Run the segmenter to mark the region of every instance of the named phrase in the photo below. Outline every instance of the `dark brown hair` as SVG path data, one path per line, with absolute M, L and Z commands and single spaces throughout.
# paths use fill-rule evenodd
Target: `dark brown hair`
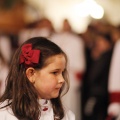
M 25 73 L 26 69 L 24 65 L 25 64 L 19 64 L 19 59 L 21 52 L 21 47 L 25 44 L 32 44 L 33 49 L 37 49 L 41 51 L 39 63 L 34 66 L 35 69 L 41 69 L 46 65 L 46 61 L 49 57 L 54 56 L 59 54 L 63 54 L 65 56 L 66 60 L 66 65 L 67 63 L 67 59 L 66 54 L 62 51 L 60 47 L 57 46 L 57 45 L 46 38 L 42 37 L 35 37 L 28 40 L 19 47 L 15 53 L 15 54 L 12 61 L 9 74 L 8 73 L 6 89 L 3 95 L 0 99 L 0 102 L 3 102 L 8 99 L 8 101 L 12 101 L 5 106 L 10 106 L 15 116 L 20 120 L 38 120 L 40 116 L 40 106 L 38 102 L 38 93 L 32 83 L 27 78 Z M 67 70 L 65 70 L 63 74 L 64 80 L 65 78 L 65 83 L 63 87 L 60 92 L 59 96 L 57 98 L 51 99 L 51 102 L 53 107 L 54 115 L 60 118 L 61 120 L 64 116 L 64 112 L 61 100 L 61 94 L 65 87 L 66 88 L 67 88 L 65 92 L 67 92 L 69 88 L 68 78 L 67 74 Z

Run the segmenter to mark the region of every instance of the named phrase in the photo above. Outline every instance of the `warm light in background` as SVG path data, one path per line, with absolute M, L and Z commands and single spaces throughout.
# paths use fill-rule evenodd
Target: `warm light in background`
M 33 0 L 25 0 L 28 2 L 32 5 L 34 5 L 38 10 L 40 16 L 44 15 L 42 16 L 49 18 L 52 22 L 54 26 L 54 28 L 58 31 L 60 30 L 62 26 L 62 22 L 64 18 L 68 18 L 68 19 L 70 22 L 73 29 L 74 30 L 79 33 L 80 32 L 84 32 L 89 23 L 90 23 L 91 19 L 97 19 L 108 18 L 110 18 L 106 20 L 108 21 L 112 24 L 116 25 L 120 24 L 120 15 L 118 15 L 118 11 L 120 11 L 120 4 L 119 4 L 113 0 L 76 0 Z
M 71 12 L 72 10 L 74 14 L 76 14 L 81 17 L 86 17 L 90 15 L 92 17 L 96 19 L 101 19 L 103 17 L 104 13 L 104 12 L 103 8 L 99 5 L 93 0 L 84 0 L 84 1 L 80 3 L 73 6 L 71 10 Z
M 80 33 L 84 32 L 87 28 L 88 24 L 89 24 L 91 19 L 90 17 L 91 17 L 95 19 L 101 19 L 103 17 L 104 13 L 104 12 L 103 8 L 99 5 L 93 0 L 85 0 L 72 6 L 69 13 L 68 12 L 68 17 L 70 21 L 73 21 L 70 23 L 75 23 L 73 24 L 72 24 L 73 30 L 76 32 Z
M 104 9 L 102 8 L 103 7 L 98 4 L 93 0 L 85 0 L 88 1 L 88 6 L 90 3 L 91 6 L 90 5 L 91 9 L 90 7 L 89 12 L 90 16 L 94 18 L 95 19 L 101 19 L 103 17 L 104 13 Z M 91 1 L 92 2 L 90 2 L 90 1 Z

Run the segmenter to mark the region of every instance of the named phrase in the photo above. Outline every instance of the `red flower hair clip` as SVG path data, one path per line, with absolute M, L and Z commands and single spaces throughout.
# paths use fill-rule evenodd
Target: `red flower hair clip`
M 20 64 L 23 63 L 25 64 L 25 67 L 29 67 L 32 66 L 30 67 L 34 66 L 34 62 L 36 65 L 39 61 L 40 55 L 40 50 L 33 50 L 32 48 L 32 44 L 27 44 L 23 45 L 21 49 L 22 51 L 22 52 L 20 56 Z

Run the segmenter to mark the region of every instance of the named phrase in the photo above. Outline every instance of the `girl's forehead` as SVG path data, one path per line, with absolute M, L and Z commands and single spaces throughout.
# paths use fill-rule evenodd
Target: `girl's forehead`
M 46 62 L 47 65 L 55 62 L 65 62 L 66 64 L 66 59 L 64 55 L 62 54 L 57 54 L 59 55 L 52 56 L 47 59 Z

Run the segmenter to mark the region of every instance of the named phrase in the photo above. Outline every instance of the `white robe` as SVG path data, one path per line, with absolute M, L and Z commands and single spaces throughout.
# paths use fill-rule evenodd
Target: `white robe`
M 54 118 L 53 109 L 50 101 L 48 99 L 47 104 L 45 104 L 45 100 L 43 99 L 39 101 L 39 102 L 41 106 L 41 115 L 39 120 L 54 120 Z M 0 120 L 18 120 L 14 115 L 11 108 L 9 107 L 10 106 L 6 107 L 2 109 L 0 109 Z M 65 117 L 61 120 L 75 120 L 75 116 L 74 116 L 73 112 L 65 108 Z M 0 103 L 0 107 L 4 106 L 8 104 L 8 101 L 7 100 L 1 104 Z M 45 111 L 42 110 L 45 108 L 47 108 L 47 110 Z
M 110 115 L 114 115 L 112 116 L 117 117 L 120 113 L 120 96 L 119 98 L 120 94 L 120 38 L 115 44 L 112 57 L 110 68 L 109 78 L 108 85 L 108 89 L 110 96 L 110 103 L 108 107 L 108 114 Z

